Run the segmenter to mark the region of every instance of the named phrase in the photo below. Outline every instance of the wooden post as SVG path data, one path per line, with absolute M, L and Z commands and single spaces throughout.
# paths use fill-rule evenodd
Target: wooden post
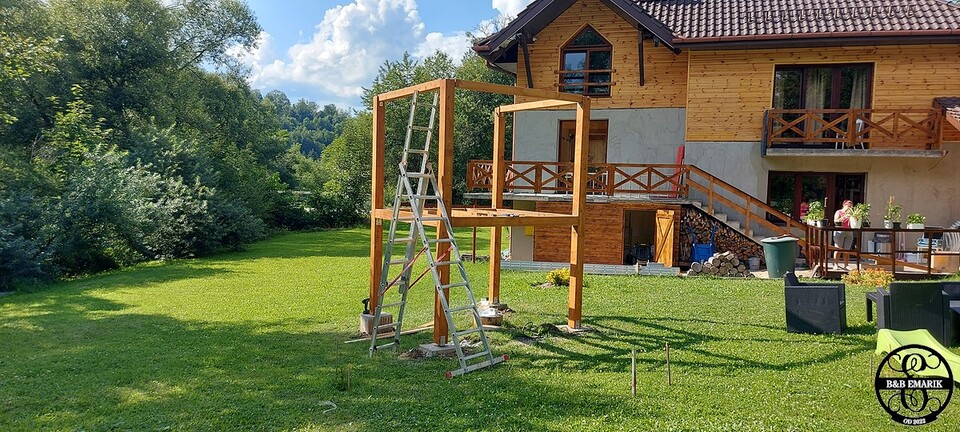
M 572 329 L 581 328 L 582 302 L 584 242 L 586 223 L 585 211 L 586 207 L 586 182 L 588 151 L 590 118 L 590 99 L 585 97 L 577 107 L 577 125 L 575 144 L 573 199 L 572 215 L 578 217 L 577 225 L 571 226 L 570 280 L 568 304 L 568 326 Z
M 455 84 L 453 80 L 443 80 L 439 90 L 439 121 L 438 166 L 437 172 L 439 192 L 444 204 L 450 213 L 452 213 L 453 156 L 454 126 L 454 106 Z M 438 293 L 435 294 L 434 327 L 433 340 L 438 345 L 446 345 L 448 337 L 448 324 Z M 450 269 L 448 264 L 437 267 L 440 278 L 440 283 L 445 285 L 450 283 Z M 437 243 L 436 248 L 436 257 L 443 256 L 450 248 L 450 243 Z M 440 223 L 437 228 L 437 237 L 441 238 L 447 236 L 446 227 Z M 447 256 L 444 261 L 460 258 Z M 445 290 L 444 293 L 449 300 L 449 290 Z
M 378 304 L 379 287 L 382 275 L 382 256 L 383 238 L 382 221 L 376 215 L 377 210 L 384 208 L 384 175 L 385 133 L 385 106 L 377 95 L 373 100 L 372 153 L 372 173 L 371 206 L 370 264 L 369 307 L 371 311 L 375 311 Z
M 631 396 L 636 397 L 636 349 L 632 349 L 631 352 Z
M 506 116 L 497 109 L 495 113 L 493 144 L 493 158 L 492 181 L 491 208 L 498 209 L 503 206 L 503 195 L 505 179 L 505 144 Z M 497 227 L 491 228 L 488 291 L 489 302 L 494 305 L 500 304 L 500 256 L 502 227 Z
M 670 362 L 670 353 L 669 342 L 666 342 L 665 346 L 666 358 L 666 370 L 668 386 L 673 384 L 672 383 L 671 371 Z

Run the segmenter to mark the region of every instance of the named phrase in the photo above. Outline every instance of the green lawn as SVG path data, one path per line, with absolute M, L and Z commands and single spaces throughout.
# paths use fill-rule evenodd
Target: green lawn
M 283 235 L 251 246 L 247 251 L 202 259 L 152 264 L 64 283 L 37 292 L 0 296 L 0 430 L 432 430 L 864 430 L 904 430 L 891 422 L 876 402 L 872 386 L 874 327 L 865 322 L 861 289 L 848 289 L 849 333 L 839 336 L 798 335 L 785 333 L 782 282 L 638 277 L 588 277 L 584 294 L 585 324 L 598 330 L 587 335 L 565 336 L 539 331 L 541 323 L 565 323 L 566 290 L 535 288 L 543 274 L 504 272 L 503 297 L 516 312 L 508 316 L 506 331 L 490 333 L 494 351 L 511 355 L 509 363 L 447 381 L 441 374 L 456 366 L 453 360 L 403 360 L 388 351 L 367 359 L 367 344 L 343 344 L 355 336 L 361 299 L 366 298 L 368 237 L 364 229 Z M 430 321 L 433 290 L 423 283 L 412 291 L 407 328 Z M 954 400 L 938 421 L 923 430 L 957 430 L 960 425 L 960 400 Z M 629 352 L 638 349 L 639 387 L 637 398 L 629 397 Z M 485 293 L 486 266 L 479 264 L 468 266 L 478 293 Z M 666 386 L 663 343 L 670 342 L 674 386 Z M 404 338 L 404 350 L 429 340 L 429 332 Z M 352 387 L 344 391 L 343 374 L 349 365 Z M 323 401 L 333 401 L 339 408 L 327 413 Z

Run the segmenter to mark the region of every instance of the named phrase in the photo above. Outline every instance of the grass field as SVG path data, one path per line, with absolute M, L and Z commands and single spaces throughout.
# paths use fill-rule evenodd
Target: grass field
M 565 323 L 566 290 L 534 287 L 543 274 L 505 272 L 503 298 L 516 312 L 508 316 L 504 331 L 490 333 L 494 351 L 511 355 L 509 363 L 447 381 L 441 374 L 456 366 L 453 360 L 403 360 L 388 351 L 367 359 L 367 344 L 343 344 L 356 336 L 360 300 L 367 296 L 368 236 L 363 229 L 284 235 L 251 246 L 247 251 L 201 259 L 152 264 L 55 285 L 38 292 L 0 296 L 0 431 L 37 430 L 457 430 L 769 430 L 875 431 L 904 429 L 891 422 L 876 401 L 872 387 L 875 329 L 865 321 L 861 289 L 848 288 L 848 333 L 836 336 L 787 334 L 785 330 L 781 281 L 588 276 L 584 296 L 585 324 L 598 331 L 576 336 L 554 334 L 541 325 Z M 407 328 L 432 320 L 432 287 L 422 283 L 411 292 Z M 927 431 L 954 431 L 960 428 L 960 401 L 955 400 Z M 638 349 L 639 387 L 637 398 L 629 397 L 630 349 Z M 486 267 L 470 264 L 469 271 L 479 293 L 485 293 Z M 673 386 L 666 385 L 663 343 L 670 342 Z M 404 350 L 430 340 L 427 332 L 404 337 Z M 343 381 L 347 367 L 352 372 L 349 390 Z

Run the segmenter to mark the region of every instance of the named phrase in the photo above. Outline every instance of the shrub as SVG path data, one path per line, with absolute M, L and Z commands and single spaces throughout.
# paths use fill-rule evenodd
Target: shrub
M 546 277 L 547 282 L 552 284 L 556 286 L 569 286 L 570 280 L 570 272 L 568 268 L 561 268 L 549 272 Z
M 882 287 L 888 287 L 890 283 L 894 280 L 893 274 L 885 270 L 878 268 L 873 268 L 860 271 L 854 270 L 841 277 L 844 283 L 856 286 L 871 288 Z

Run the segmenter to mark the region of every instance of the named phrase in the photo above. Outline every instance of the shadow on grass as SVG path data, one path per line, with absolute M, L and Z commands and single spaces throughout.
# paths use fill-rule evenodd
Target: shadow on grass
M 177 320 L 166 316 L 124 313 L 125 305 L 89 296 L 71 294 L 46 297 L 45 302 L 17 307 L 17 313 L 0 316 L 0 339 L 5 342 L 0 354 L 0 430 L 74 429 L 97 430 L 212 430 L 329 428 L 365 430 L 401 427 L 409 430 L 448 429 L 475 429 L 486 423 L 500 429 L 543 430 L 545 422 L 570 417 L 590 417 L 623 407 L 602 390 L 576 389 L 531 377 L 530 371 L 499 366 L 495 372 L 474 374 L 454 380 L 443 380 L 442 373 L 456 366 L 453 360 L 405 361 L 387 352 L 368 360 L 365 344 L 342 344 L 353 335 L 346 331 L 311 331 L 313 320 L 285 320 L 282 326 L 239 323 L 203 323 Z M 353 367 L 352 388 L 343 392 L 342 377 L 347 363 Z M 339 406 L 328 414 L 323 402 L 330 400 Z M 407 337 L 404 345 L 412 347 L 416 339 Z M 491 413 L 488 419 L 477 413 Z
M 576 336 L 562 335 L 546 338 L 534 345 L 547 353 L 536 363 L 543 366 L 574 369 L 601 368 L 622 362 L 629 357 L 632 349 L 637 349 L 640 354 L 662 352 L 667 341 L 672 349 L 683 353 L 683 359 L 675 359 L 674 365 L 716 370 L 722 373 L 750 373 L 757 370 L 787 371 L 838 360 L 873 349 L 873 342 L 862 337 L 871 334 L 869 326 L 851 327 L 849 333 L 838 335 L 790 335 L 783 328 L 767 325 L 692 318 L 677 318 L 667 317 L 645 318 L 599 315 L 585 321 L 584 325 L 597 331 Z M 817 352 L 805 352 L 802 359 L 793 359 L 785 356 L 774 360 L 763 360 L 768 352 L 776 352 L 788 347 L 806 343 L 815 348 Z M 642 355 L 637 362 L 651 368 L 662 367 L 663 359 Z M 513 339 L 529 344 L 529 337 L 520 329 L 514 328 L 509 331 Z M 710 334 L 690 329 L 704 326 L 710 327 Z M 564 318 L 556 315 L 557 322 Z

